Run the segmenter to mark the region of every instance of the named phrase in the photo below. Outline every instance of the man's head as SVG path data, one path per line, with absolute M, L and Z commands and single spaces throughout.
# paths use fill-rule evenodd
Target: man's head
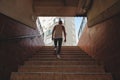
M 59 24 L 62 24 L 62 22 L 63 21 L 59 20 Z

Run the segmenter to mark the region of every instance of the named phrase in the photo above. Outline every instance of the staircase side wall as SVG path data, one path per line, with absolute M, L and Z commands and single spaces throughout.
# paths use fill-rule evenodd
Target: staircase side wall
M 91 27 L 86 26 L 80 39 L 78 45 L 79 46 L 84 50 L 90 55 L 98 60 L 103 62 L 106 67 L 106 70 L 112 72 L 113 76 L 115 79 L 116 80 L 120 80 L 120 14 L 118 14 L 105 21 L 95 25 Z
M 27 26 L 20 23 L 2 14 L 0 14 L 0 80 L 9 80 L 10 74 L 11 72 L 16 71 L 17 71 L 18 65 L 24 64 L 23 63 L 25 59 L 26 61 L 26 58 L 30 57 L 38 48 L 44 45 L 42 38 L 39 36 L 38 36 L 39 34 L 37 29 L 33 29 L 28 27 Z

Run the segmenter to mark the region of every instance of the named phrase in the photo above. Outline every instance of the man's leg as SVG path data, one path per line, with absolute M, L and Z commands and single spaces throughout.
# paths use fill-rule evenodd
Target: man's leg
M 57 45 L 57 39 L 54 39 L 54 48 L 56 51 Z
M 61 51 L 62 39 L 62 38 L 59 38 L 58 43 L 58 53 L 59 55 Z

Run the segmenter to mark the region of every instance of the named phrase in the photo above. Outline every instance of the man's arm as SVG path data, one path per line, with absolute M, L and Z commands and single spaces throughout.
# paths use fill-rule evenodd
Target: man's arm
M 56 26 L 55 25 L 52 31 L 52 39 L 53 41 L 53 36 L 55 29 Z
M 64 39 L 65 37 L 64 42 L 66 42 L 66 31 L 64 26 L 62 26 L 62 27 L 64 34 Z

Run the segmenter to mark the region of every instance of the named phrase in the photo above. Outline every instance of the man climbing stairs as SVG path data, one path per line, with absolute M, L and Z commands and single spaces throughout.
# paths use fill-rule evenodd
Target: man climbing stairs
M 106 73 L 104 69 L 103 65 L 99 64 L 93 59 L 78 47 L 76 46 L 71 46 L 62 47 L 61 55 L 61 59 L 58 59 L 54 53 L 53 47 L 47 46 L 41 48 L 39 48 L 41 49 L 30 58 L 26 61 L 25 61 L 24 65 L 22 65 L 18 68 L 18 72 L 12 72 L 11 76 L 11 80 L 112 80 L 112 77 L 110 73 Z

